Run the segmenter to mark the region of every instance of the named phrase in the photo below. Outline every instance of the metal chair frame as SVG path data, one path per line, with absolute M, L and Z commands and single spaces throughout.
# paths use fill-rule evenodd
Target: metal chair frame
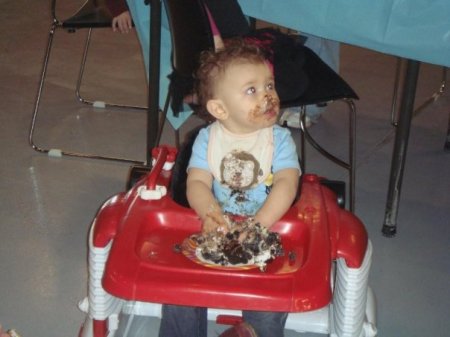
M 87 153 L 75 152 L 67 151 L 55 148 L 43 148 L 36 144 L 34 140 L 34 134 L 43 91 L 45 83 L 50 56 L 53 45 L 53 39 L 55 34 L 58 29 L 62 29 L 70 32 L 74 32 L 79 29 L 88 29 L 88 30 L 75 91 L 77 100 L 82 103 L 91 105 L 98 108 L 113 107 L 131 109 L 147 110 L 147 107 L 109 103 L 97 101 L 90 101 L 82 98 L 80 91 L 92 33 L 93 28 L 107 28 L 111 27 L 112 21 L 112 16 L 106 8 L 102 1 L 87 0 L 74 15 L 65 20 L 58 20 L 56 13 L 56 0 L 51 0 L 52 23 L 50 28 L 48 40 L 36 98 L 30 126 L 28 139 L 31 147 L 37 152 L 46 153 L 50 156 L 58 157 L 65 156 L 69 156 L 94 159 L 108 160 L 138 164 L 145 164 L 145 162 L 138 160 Z
M 116 108 L 137 109 L 138 110 L 147 111 L 147 106 L 133 105 L 122 104 L 110 102 L 99 101 L 95 100 L 91 100 L 84 98 L 81 94 L 81 89 L 84 72 L 89 48 L 91 40 L 92 32 L 92 28 L 89 28 L 86 39 L 79 73 L 77 81 L 76 90 L 76 96 L 79 102 L 93 106 L 99 108 L 113 107 Z
M 355 144 L 356 136 L 356 107 L 353 99 L 347 98 L 343 98 L 339 100 L 343 102 L 348 106 L 348 123 L 349 127 L 348 132 L 348 160 L 346 161 L 341 159 L 327 151 L 313 138 L 306 127 L 306 107 L 304 104 L 301 108 L 300 120 L 301 132 L 301 156 L 304 163 L 306 155 L 305 144 L 306 144 L 305 140 L 315 149 L 321 154 L 329 160 L 348 171 L 349 181 L 349 210 L 354 213 L 355 207 L 355 195 L 356 173 L 356 148 Z

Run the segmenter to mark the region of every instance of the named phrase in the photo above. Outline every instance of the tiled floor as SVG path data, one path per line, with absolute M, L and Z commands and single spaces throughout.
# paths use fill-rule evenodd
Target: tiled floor
M 2 157 L 0 168 L 1 211 L 0 236 L 0 321 L 5 327 L 16 328 L 23 337 L 75 337 L 85 316 L 77 308 L 77 302 L 87 294 L 87 230 L 98 208 L 106 198 L 124 189 L 129 165 L 110 162 L 69 158 L 50 158 L 31 149 L 26 141 L 50 22 L 48 1 L 3 0 L 0 20 L 2 27 L 0 60 L 1 74 L 0 146 Z M 390 239 L 383 237 L 380 232 L 384 213 L 393 140 L 389 117 L 395 62 L 393 57 L 350 46 L 342 46 L 341 73 L 361 96 L 358 104 L 356 213 L 366 225 L 374 248 L 370 282 L 378 301 L 378 336 L 424 336 L 443 337 L 449 335 L 450 273 L 450 153 L 442 151 L 450 108 L 450 97 L 447 93 L 413 120 L 399 214 L 398 236 Z M 55 41 L 59 46 L 51 61 L 48 84 L 43 97 L 42 114 L 38 121 L 36 140 L 39 144 L 100 152 L 145 160 L 145 116 L 143 112 L 93 109 L 76 103 L 73 89 L 81 56 L 82 33 L 70 34 L 60 33 Z M 87 70 L 85 92 L 103 100 L 108 97 L 127 102 L 146 104 L 145 77 L 138 44 L 134 35 L 122 36 L 106 31 L 94 35 L 91 62 Z M 343 152 L 345 143 L 335 141 L 342 126 L 340 107 L 332 107 L 311 130 L 324 142 L 336 147 L 336 151 Z M 440 67 L 423 64 L 416 102 L 421 102 L 437 89 L 440 79 Z M 308 170 L 333 178 L 345 179 L 346 174 L 310 151 Z M 166 129 L 162 142 L 172 143 L 172 132 Z M 148 336 L 156 336 L 157 321 L 150 325 Z M 298 336 L 290 330 L 288 336 Z M 70 12 L 70 4 L 63 11 Z

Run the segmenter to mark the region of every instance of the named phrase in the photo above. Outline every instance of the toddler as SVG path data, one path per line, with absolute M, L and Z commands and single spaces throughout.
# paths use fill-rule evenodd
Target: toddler
M 297 194 L 300 169 L 296 147 L 289 130 L 277 125 L 280 108 L 272 70 L 263 53 L 257 46 L 247 43 L 240 39 L 232 39 L 222 50 L 206 52 L 202 55 L 199 69 L 197 73 L 197 91 L 199 102 L 204 112 L 214 119 L 212 123 L 200 131 L 194 143 L 187 173 L 187 197 L 190 207 L 194 209 L 202 221 L 202 229 L 204 233 L 219 232 L 226 233 L 229 229 L 226 219 L 228 214 L 252 217 L 254 222 L 269 228 L 282 217 L 292 204 Z M 159 337 L 206 337 L 207 328 L 207 309 L 172 305 L 164 305 Z M 260 337 L 282 337 L 287 314 L 282 312 L 243 311 L 243 319 L 256 333 Z

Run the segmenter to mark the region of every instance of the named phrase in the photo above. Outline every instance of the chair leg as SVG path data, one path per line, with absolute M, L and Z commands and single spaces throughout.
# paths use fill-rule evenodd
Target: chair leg
M 349 99 L 342 100 L 349 106 L 349 117 L 348 158 L 349 156 L 348 163 L 338 158 L 327 151 L 314 140 L 305 126 L 306 111 L 304 106 L 301 110 L 301 153 L 303 165 L 305 161 L 305 139 L 311 145 L 320 153 L 325 157 L 339 166 L 347 170 L 349 175 L 349 210 L 354 213 L 355 207 L 355 191 L 356 169 L 355 161 L 356 155 L 355 138 L 356 140 L 356 108 L 353 100 Z
M 57 25 L 55 20 L 51 27 L 49 34 L 47 46 L 42 70 L 40 79 L 33 113 L 29 133 L 29 145 L 35 150 L 39 152 L 48 153 L 50 150 L 43 149 L 36 145 L 33 138 L 36 124 L 36 120 L 41 98 L 45 80 L 48 66 L 49 59 L 53 42 L 54 35 Z
M 355 209 L 355 199 L 356 177 L 356 116 L 356 108 L 353 100 L 346 99 L 345 100 L 349 107 L 349 151 L 349 187 L 350 192 L 349 199 L 349 208 L 352 213 Z
M 167 118 L 167 114 L 169 106 L 171 94 L 170 91 L 169 91 L 166 97 L 164 107 L 162 111 L 160 111 L 159 122 L 158 130 L 155 142 L 155 146 L 159 146 L 161 139 L 163 131 Z M 147 149 L 150 150 L 152 149 Z
M 79 74 L 77 81 L 76 90 L 76 96 L 78 101 L 85 104 L 91 105 L 98 108 L 114 107 L 121 108 L 133 109 L 142 110 L 147 110 L 147 107 L 141 106 L 129 105 L 112 103 L 101 101 L 95 101 L 86 99 L 81 96 L 81 88 L 85 67 L 89 48 L 92 35 L 92 28 L 89 28 L 88 31 L 85 43 Z
M 156 139 L 156 145 L 160 145 L 161 138 L 165 124 L 167 120 L 167 114 L 170 102 L 171 96 L 171 92 L 169 91 L 168 95 L 167 95 L 163 110 L 161 112 L 159 120 L 158 133 Z M 181 144 L 180 141 L 180 133 L 179 129 L 174 129 L 175 143 L 176 148 L 179 149 Z
M 139 164 L 144 164 L 145 162 L 136 160 L 106 156 L 102 156 L 94 154 L 89 154 L 74 152 L 69 152 L 54 148 L 43 148 L 37 145 L 34 140 L 34 134 L 36 127 L 36 123 L 43 91 L 51 52 L 53 43 L 53 39 L 59 23 L 55 20 L 52 25 L 49 34 L 47 46 L 42 70 L 33 112 L 31 122 L 28 139 L 30 145 L 35 151 L 48 154 L 50 156 L 56 157 L 69 156 L 86 158 L 107 160 Z
M 306 168 L 306 143 L 305 141 L 306 139 L 304 130 L 306 130 L 306 106 L 301 106 L 299 119 L 300 117 L 300 127 L 301 147 L 301 169 L 303 173 L 305 172 Z

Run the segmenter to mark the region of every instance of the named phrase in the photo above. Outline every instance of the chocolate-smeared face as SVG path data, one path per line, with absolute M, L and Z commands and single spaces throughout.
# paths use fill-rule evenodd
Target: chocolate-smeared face
M 249 113 L 249 118 L 256 123 L 260 122 L 264 123 L 266 121 L 272 122 L 273 118 L 277 118 L 279 110 L 279 101 L 278 97 L 271 94 L 268 94 L 263 97 L 263 101 L 259 104 L 252 110 Z
M 269 67 L 266 63 L 236 63 L 229 66 L 216 88 L 217 98 L 222 104 L 226 117 L 221 120 L 223 124 L 229 131 L 240 134 L 250 133 L 273 125 L 277 122 L 279 111 L 279 99 L 275 87 L 273 75 Z

